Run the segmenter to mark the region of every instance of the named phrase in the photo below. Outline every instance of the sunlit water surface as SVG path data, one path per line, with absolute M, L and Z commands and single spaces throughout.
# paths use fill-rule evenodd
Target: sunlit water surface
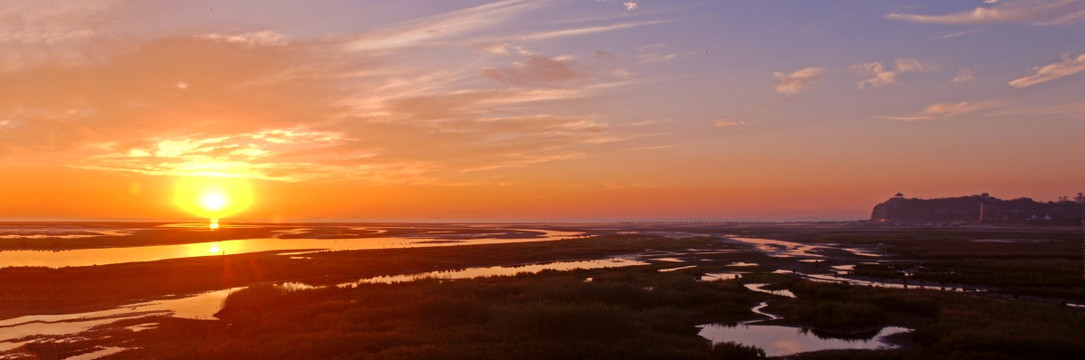
M 88 330 L 95 326 L 109 324 L 120 320 L 156 316 L 169 316 L 196 319 L 213 319 L 212 315 L 221 309 L 222 303 L 230 293 L 241 288 L 233 288 L 180 297 L 135 303 L 107 310 L 81 313 L 50 315 L 32 315 L 0 320 L 0 352 L 10 350 L 22 344 L 18 339 L 30 336 L 64 336 L 77 334 Z
M 293 251 L 292 255 L 312 251 L 364 250 L 379 249 L 410 248 L 513 243 L 551 241 L 580 236 L 580 232 L 561 231 L 536 229 L 524 230 L 517 229 L 509 231 L 526 232 L 537 236 L 514 237 L 452 238 L 436 235 L 424 237 L 390 237 L 334 239 L 330 238 L 302 238 L 298 239 L 260 238 L 171 245 L 159 245 L 132 247 L 81 249 L 58 251 L 36 251 L 30 250 L 0 251 L 0 266 L 38 266 L 55 268 L 114 264 L 119 263 L 155 261 L 159 260 L 250 253 L 272 251 Z

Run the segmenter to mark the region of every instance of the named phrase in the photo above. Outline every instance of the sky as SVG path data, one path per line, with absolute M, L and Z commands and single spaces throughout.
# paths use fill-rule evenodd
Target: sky
M 0 219 L 170 219 L 192 216 L 174 202 L 178 184 L 196 176 L 244 181 L 252 193 L 251 204 L 234 218 L 274 220 L 518 221 L 669 220 L 820 220 L 869 218 L 872 206 L 896 194 L 927 198 L 987 193 L 1003 199 L 1026 197 L 1047 202 L 1085 189 L 1085 0 L 854 1 L 652 0 L 354 1 L 250 1 L 0 0 Z

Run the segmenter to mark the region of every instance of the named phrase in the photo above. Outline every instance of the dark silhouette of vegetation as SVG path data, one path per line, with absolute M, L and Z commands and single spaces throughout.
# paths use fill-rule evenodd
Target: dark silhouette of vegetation
M 756 359 L 765 359 L 765 353 L 762 349 L 752 346 L 744 345 L 730 341 L 714 344 L 711 353 L 713 359 L 743 360 Z
M 956 293 L 922 290 L 894 290 L 799 281 L 791 289 L 798 295 L 798 299 L 777 300 L 767 310 L 812 324 L 877 328 L 887 325 L 909 326 L 916 328 L 910 339 L 917 344 L 913 347 L 895 351 L 878 352 L 860 351 L 833 351 L 797 356 L 804 359 L 845 359 L 858 358 L 881 359 L 917 358 L 952 359 L 1050 359 L 1075 358 L 1085 350 L 1085 343 L 1080 342 L 1080 336 L 1085 333 L 1085 318 L 1081 314 L 1056 305 L 979 297 Z M 842 311 L 845 307 L 857 310 L 850 314 Z M 833 320 L 841 315 L 844 320 Z
M 1066 201 L 1041 203 L 1028 198 L 1002 200 L 985 194 L 959 197 L 926 199 L 895 197 L 875 206 L 871 216 L 871 221 L 906 224 L 913 223 L 1007 223 L 1027 224 L 1031 222 L 1040 225 L 1075 225 L 1080 221 L 1082 204 Z
M 918 358 L 949 359 L 1035 359 L 1074 358 L 1085 349 L 1079 338 L 1085 331 L 1085 319 L 1079 313 L 1054 305 L 978 297 L 965 294 L 920 290 L 897 290 L 812 282 L 778 274 L 762 274 L 746 280 L 698 282 L 682 272 L 659 273 L 649 267 L 551 272 L 513 277 L 450 281 L 430 280 L 388 285 L 381 284 L 342 288 L 332 287 L 298 291 L 262 283 L 229 296 L 217 322 L 162 318 L 157 330 L 132 333 L 124 337 L 141 348 L 114 355 L 117 359 L 155 358 L 297 358 L 413 359 L 428 358 L 477 359 L 763 359 L 763 350 L 731 341 L 712 345 L 697 335 L 696 324 L 731 322 L 755 317 L 747 310 L 754 303 L 771 298 L 768 311 L 785 316 L 775 323 L 815 327 L 816 332 L 844 338 L 889 325 L 915 327 L 914 333 L 897 336 L 909 347 L 888 351 L 828 351 L 790 356 L 802 359 L 895 359 Z M 782 278 L 798 299 L 774 297 L 746 290 L 741 283 Z
M 143 348 L 118 354 L 116 358 L 199 358 L 204 359 L 269 358 L 314 359 L 340 358 L 387 359 L 684 359 L 755 358 L 764 357 L 760 349 L 734 344 L 713 346 L 698 336 L 696 325 L 706 321 L 708 314 L 735 314 L 717 321 L 733 321 L 750 317 L 749 307 L 764 296 L 729 284 L 697 282 L 687 274 L 660 273 L 650 269 L 629 269 L 561 272 L 549 271 L 534 275 L 454 281 L 425 280 L 409 283 L 293 291 L 271 285 L 253 286 L 230 295 L 219 315 L 219 327 L 211 329 L 195 322 L 164 319 L 157 330 L 131 334 Z M 181 336 L 198 330 L 204 332 L 198 337 Z M 590 275 L 594 281 L 583 282 Z

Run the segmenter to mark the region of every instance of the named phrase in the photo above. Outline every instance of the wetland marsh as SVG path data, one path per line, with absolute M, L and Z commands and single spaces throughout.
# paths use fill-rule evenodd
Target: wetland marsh
M 88 266 L 49 267 L 7 266 L 0 268 L 0 354 L 4 359 L 41 358 L 234 358 L 239 357 L 346 358 L 690 358 L 785 356 L 804 358 L 965 358 L 997 354 L 1006 358 L 1040 358 L 1083 350 L 1077 339 L 1085 330 L 1079 303 L 1085 303 L 1085 283 L 1081 278 L 1074 229 L 988 228 L 960 229 L 871 228 L 851 224 L 795 226 L 741 224 L 632 226 L 574 225 L 410 225 L 343 224 L 302 227 L 251 225 L 237 235 L 272 234 L 318 244 L 356 243 L 345 248 L 281 247 L 270 251 L 209 254 Z M 176 231 L 199 233 L 182 227 L 155 226 L 167 242 L 177 242 Z M 402 239 L 440 246 L 369 247 Z M 109 228 L 106 236 L 131 236 L 135 232 Z M 220 241 L 269 241 L 263 237 Z M 98 248 L 77 245 L 72 252 Z M 128 246 L 104 249 L 140 249 Z

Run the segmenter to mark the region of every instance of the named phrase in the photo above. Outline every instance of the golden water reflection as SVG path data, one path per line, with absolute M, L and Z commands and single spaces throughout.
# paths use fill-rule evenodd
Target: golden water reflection
M 512 229 L 508 231 L 524 231 L 544 234 L 539 236 L 504 238 L 445 239 L 429 237 L 396 237 L 325 239 L 304 238 L 298 239 L 259 238 L 171 245 L 161 245 L 115 248 L 97 248 L 56 251 L 34 251 L 30 250 L 0 251 L 0 266 L 36 266 L 56 268 L 72 266 L 86 266 L 208 256 L 215 256 L 272 251 L 288 251 L 292 255 L 318 251 L 359 250 L 431 247 L 552 241 L 581 236 L 581 232 L 560 231 L 536 229 Z

